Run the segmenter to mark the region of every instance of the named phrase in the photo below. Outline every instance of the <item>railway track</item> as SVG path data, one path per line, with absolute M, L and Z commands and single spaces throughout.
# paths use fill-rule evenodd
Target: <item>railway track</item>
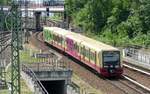
M 146 71 L 142 70 L 130 65 L 123 64 L 124 68 L 124 73 L 122 77 L 122 79 L 110 79 L 112 80 L 106 79 L 106 80 L 113 85 L 122 91 L 126 94 L 150 94 L 150 75 L 148 71 Z
M 104 77 L 98 77 L 100 76 L 96 75 L 92 72 L 86 68 L 85 68 L 79 64 L 73 62 L 76 62 L 72 60 L 69 60 L 71 59 L 65 56 L 62 56 L 61 51 L 59 50 L 56 51 L 56 48 L 52 49 L 52 47 L 47 47 L 47 46 L 44 42 L 42 37 L 42 33 L 37 33 L 32 36 L 35 38 L 31 38 L 31 42 L 33 45 L 38 47 L 38 48 L 46 51 L 47 50 L 51 50 L 55 52 L 56 53 L 60 54 L 63 58 L 63 60 L 65 60 L 73 63 L 71 63 L 71 68 L 73 69 L 74 73 L 78 75 L 82 79 L 93 87 L 100 90 L 105 93 L 108 94 L 149 94 L 149 92 L 146 92 L 148 91 L 144 89 L 135 84 L 124 77 L 121 79 L 117 79 L 113 80 L 102 78 Z
M 132 82 L 134 81 L 130 80 L 132 79 L 126 76 L 123 77 L 125 78 L 120 79 L 116 80 L 118 79 L 113 80 L 111 79 L 112 80 L 107 80 L 108 82 L 112 84 L 112 85 L 116 87 L 123 92 L 125 93 L 123 94 L 149 94 L 150 92 L 148 91 L 144 88 L 142 88 L 138 85 Z
M 7 49 L 6 48 L 10 46 L 11 33 L 9 32 L 0 32 L 0 44 L 1 50 L 0 48 L 0 53 L 1 55 L 3 51 Z
M 150 72 L 143 70 L 140 69 L 136 67 L 129 65 L 123 64 L 124 68 L 124 78 L 137 85 L 137 86 L 142 88 L 149 92 L 148 94 L 150 93 Z

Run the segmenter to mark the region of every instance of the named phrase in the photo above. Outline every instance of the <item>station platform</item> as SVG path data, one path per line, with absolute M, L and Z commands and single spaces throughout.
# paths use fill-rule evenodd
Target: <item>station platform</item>
M 134 65 L 138 67 L 140 67 L 146 70 L 149 70 L 150 72 L 150 64 L 144 63 L 136 60 L 128 57 L 124 57 L 123 60 L 124 63 L 126 63 Z
M 124 49 L 123 52 L 123 62 L 126 63 L 133 65 L 146 70 L 150 71 L 150 54 L 149 53 L 145 53 L 135 49 L 130 49 L 132 48 L 128 49 L 130 48 L 126 49 Z

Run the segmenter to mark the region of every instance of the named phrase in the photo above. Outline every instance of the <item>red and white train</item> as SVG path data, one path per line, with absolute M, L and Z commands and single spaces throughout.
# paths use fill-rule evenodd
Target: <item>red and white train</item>
M 77 59 L 83 63 L 87 65 L 93 69 L 95 70 L 102 75 L 106 77 L 119 76 L 123 73 L 123 71 L 121 59 L 121 55 L 119 49 L 113 47 L 109 45 L 107 45 L 103 43 L 92 39 L 87 37 L 70 31 L 56 27 L 44 27 L 44 29 L 43 33 L 45 42 L 46 42 L 55 47 L 63 51 L 68 54 Z

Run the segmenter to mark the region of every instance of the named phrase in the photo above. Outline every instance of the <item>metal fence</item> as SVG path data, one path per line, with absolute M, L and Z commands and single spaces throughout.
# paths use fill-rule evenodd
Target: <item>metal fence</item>
M 146 52 L 143 52 L 133 48 L 126 48 L 122 51 L 124 52 L 124 56 L 135 60 L 139 62 L 140 63 L 144 63 L 142 64 L 149 65 L 150 67 L 150 53 Z
M 29 67 L 35 71 L 49 71 L 62 70 L 70 70 L 70 63 L 64 62 L 66 61 L 61 61 L 54 58 L 48 58 L 48 62 L 40 62 L 29 64 L 27 64 Z
M 49 94 L 45 88 L 42 84 L 38 79 L 35 74 L 30 68 L 25 65 L 22 65 L 22 71 L 24 72 L 32 78 L 34 83 L 36 84 L 39 89 L 39 91 L 43 94 Z

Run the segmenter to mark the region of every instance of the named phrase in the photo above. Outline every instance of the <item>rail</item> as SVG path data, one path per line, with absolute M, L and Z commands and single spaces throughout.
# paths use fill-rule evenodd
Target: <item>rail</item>
M 3 33 L 0 33 L 0 54 L 9 46 L 10 46 L 11 35 L 9 34 L 4 33 L 6 34 Z
M 124 79 L 125 79 L 138 86 L 146 91 L 150 93 L 150 89 L 147 87 L 141 84 L 129 77 L 125 75 L 123 75 Z
M 23 64 L 22 67 L 22 71 L 24 72 L 31 77 L 32 77 L 36 85 L 37 83 L 38 86 L 41 93 L 42 91 L 42 94 L 50 94 L 48 92 L 42 84 L 38 79 L 35 74 L 30 68 Z
M 73 82 L 72 81 L 71 88 L 72 86 L 74 90 L 79 94 L 80 94 L 80 87 Z
M 5 52 L 5 49 L 11 45 L 8 44 L 6 45 L 0 45 L 0 46 L 4 46 L 5 47 L 0 48 L 0 55 L 4 50 Z
M 150 66 L 150 54 L 148 53 L 140 52 L 139 50 L 132 48 L 125 48 L 124 50 L 123 48 L 124 57 L 127 57 L 138 61 L 143 64 Z

